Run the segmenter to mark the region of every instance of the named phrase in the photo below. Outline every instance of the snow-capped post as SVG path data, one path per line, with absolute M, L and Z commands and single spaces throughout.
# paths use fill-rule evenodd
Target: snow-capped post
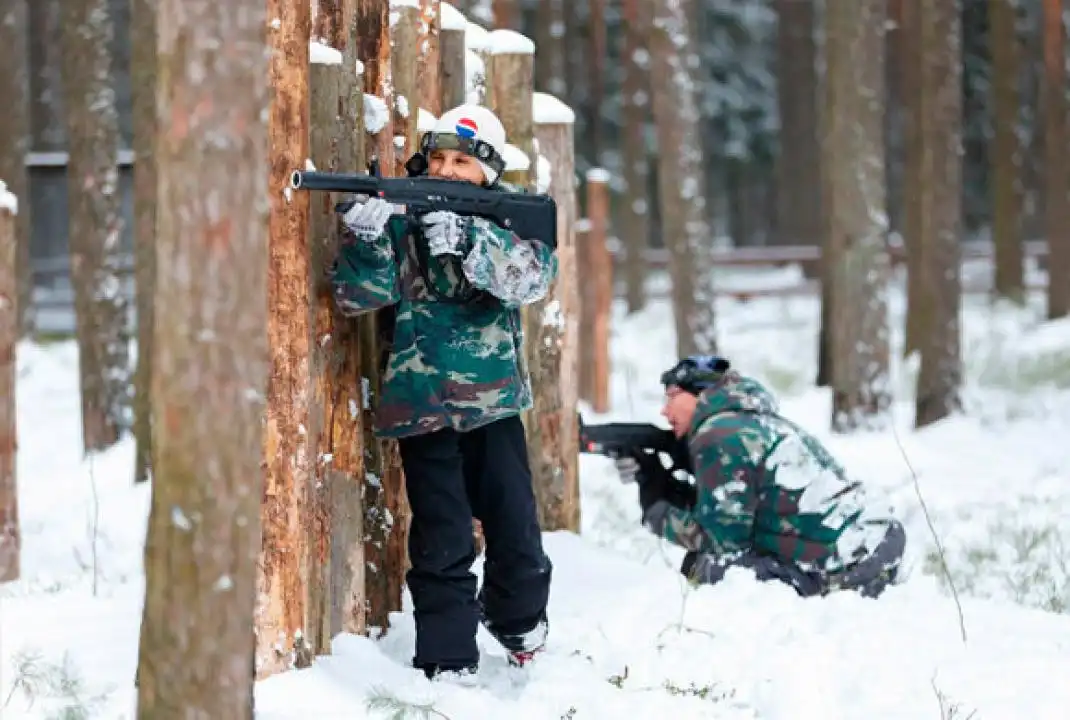
M 310 663 L 305 637 L 307 590 L 306 561 L 311 519 L 304 500 L 311 478 L 308 430 L 310 417 L 310 308 L 308 228 L 310 201 L 309 193 L 293 192 L 289 187 L 291 170 L 304 166 L 309 154 L 309 39 L 311 35 L 310 3 L 267 0 L 270 97 L 268 127 L 270 153 L 268 183 L 270 242 L 267 297 L 270 362 L 264 443 L 266 473 L 262 510 L 262 552 L 256 622 L 257 637 L 256 668 L 260 678 Z
M 440 112 L 464 104 L 466 95 L 466 51 L 465 42 L 467 21 L 464 15 L 448 2 L 440 2 L 439 68 L 441 76 L 440 87 Z
M 391 51 L 390 60 L 394 92 L 393 115 L 393 127 L 395 162 L 394 175 L 404 176 L 406 162 L 416 149 L 418 110 L 422 105 L 418 87 L 418 62 L 422 20 L 419 0 L 391 0 L 390 30 L 391 34 Z
M 505 171 L 504 180 L 533 190 L 532 160 L 535 156 L 533 149 L 533 130 L 532 113 L 534 45 L 530 39 L 513 30 L 501 29 L 489 33 L 488 91 L 487 104 L 502 121 L 510 144 L 519 149 L 528 159 L 528 168 Z
M 137 677 L 137 718 L 252 718 L 254 639 L 251 626 L 258 595 L 265 403 L 269 379 L 269 314 L 278 311 L 267 306 L 271 245 L 279 238 L 269 232 L 268 195 L 282 195 L 280 185 L 269 186 L 268 165 L 286 160 L 269 156 L 270 94 L 264 63 L 266 34 L 272 33 L 263 0 L 164 0 L 159 3 L 158 161 L 159 197 L 156 240 L 163 259 L 157 279 L 153 385 L 154 467 L 145 560 L 145 596 Z M 287 641 L 275 635 L 265 644 L 264 627 L 281 627 L 272 615 L 261 615 L 257 624 L 261 646 Z M 307 61 L 308 25 L 295 22 L 302 34 L 299 68 Z M 299 586 L 271 596 L 289 603 L 301 600 Z M 270 654 L 265 673 L 284 664 Z M 308 12 L 308 3 L 279 3 L 299 11 Z M 295 555 L 291 546 L 275 545 L 280 555 Z M 276 568 L 273 587 L 282 579 Z
M 542 323 L 530 323 L 536 334 L 528 335 L 533 382 L 541 391 L 535 395 L 532 423 L 539 431 L 531 433 L 529 451 L 533 459 L 532 472 L 541 529 L 545 531 L 566 530 L 578 533 L 580 529 L 579 452 L 577 417 L 578 389 L 578 329 L 579 291 L 573 228 L 577 214 L 576 207 L 574 156 L 574 112 L 554 96 L 543 93 L 533 93 L 533 122 L 540 153 L 536 170 L 538 190 L 549 192 L 557 204 L 558 277 L 548 298 L 532 309 L 532 317 Z
M 467 22 L 465 30 L 465 45 L 466 49 L 465 64 L 467 101 L 477 104 L 484 104 L 489 101 L 490 85 L 490 39 L 488 31 L 477 23 Z
M 8 191 L 5 183 L 0 179 L 0 584 L 18 579 L 20 572 L 20 538 L 17 506 L 16 457 L 17 436 L 16 379 L 16 352 L 19 332 L 18 251 L 16 227 L 18 207 L 16 197 Z
M 590 403 L 594 412 L 603 413 L 609 411 L 610 362 L 609 343 L 613 277 L 612 258 L 607 241 L 609 205 L 609 172 L 598 167 L 589 169 L 586 175 L 586 200 L 587 218 L 586 237 L 582 246 L 578 247 L 578 276 L 583 278 L 580 321 L 580 336 L 586 338 L 580 356 L 581 397 Z
M 83 446 L 87 454 L 112 447 L 128 424 L 130 369 L 129 307 L 122 286 L 122 219 L 116 154 L 119 143 L 119 125 L 111 79 L 113 24 L 107 0 L 68 0 L 62 3 L 62 71 L 69 157 L 67 172 L 68 231 L 79 353 Z
M 437 116 L 445 110 L 441 105 L 441 81 L 440 41 L 441 19 L 440 0 L 419 0 L 420 21 L 418 38 L 415 50 L 416 64 L 419 69 L 415 97 L 418 101 L 418 107 L 424 108 Z
M 382 383 L 381 370 L 385 363 L 385 352 L 393 332 L 393 309 L 387 309 L 360 319 L 360 360 L 362 371 L 362 387 L 367 394 L 363 403 L 365 434 L 365 480 L 364 487 L 366 624 L 385 632 L 389 626 L 389 613 L 401 610 L 406 554 L 407 507 L 405 501 L 404 480 L 396 441 L 378 439 L 373 434 L 371 421 Z M 391 76 L 390 0 L 357 0 L 355 19 L 357 57 L 364 73 L 363 118 L 367 141 L 366 158 L 378 158 L 381 173 L 385 176 L 394 174 L 393 119 L 388 109 L 393 105 L 393 84 Z

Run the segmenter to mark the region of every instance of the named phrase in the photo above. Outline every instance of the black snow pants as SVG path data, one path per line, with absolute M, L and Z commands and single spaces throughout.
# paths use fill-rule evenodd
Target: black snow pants
M 870 555 L 852 567 L 840 573 L 829 574 L 803 570 L 793 563 L 773 556 L 749 552 L 722 564 L 710 555 L 688 552 L 681 567 L 682 574 L 701 584 L 714 584 L 721 581 L 730 567 L 750 568 L 758 581 L 779 581 L 792 586 L 803 597 L 819 596 L 835 590 L 851 590 L 867 597 L 877 597 L 896 580 L 905 549 L 906 535 L 903 527 L 898 521 L 890 520 L 883 538 Z
M 446 429 L 398 441 L 412 514 L 409 535 L 410 563 L 407 582 L 414 604 L 416 647 L 413 663 L 418 668 L 458 669 L 477 666 L 479 658 L 476 636 L 480 621 L 508 649 L 510 639 L 521 637 L 545 623 L 552 566 L 542 547 L 523 426 L 517 415 L 465 432 Z M 486 547 L 483 588 L 477 593 L 477 577 L 470 571 L 476 556 L 472 524 L 473 516 L 481 521 Z

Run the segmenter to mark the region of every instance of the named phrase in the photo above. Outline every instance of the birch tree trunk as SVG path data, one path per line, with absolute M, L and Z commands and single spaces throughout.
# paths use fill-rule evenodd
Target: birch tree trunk
M 151 422 L 151 372 L 153 327 L 157 186 L 155 153 L 156 131 L 156 77 L 157 47 L 156 16 L 157 0 L 131 0 L 131 68 L 135 165 L 134 170 L 134 231 L 137 334 L 137 360 L 134 381 L 135 482 L 143 482 L 149 479 L 151 472 L 152 441 Z
M 268 78 L 264 68 L 266 23 L 263 0 L 160 0 L 160 32 L 159 257 L 153 398 L 156 458 L 146 560 L 146 591 L 138 672 L 138 718 L 200 717 L 224 720 L 250 720 L 253 716 L 253 670 L 254 636 L 250 622 L 256 602 L 260 530 L 262 428 L 269 367 L 266 303 L 269 243 L 266 195 Z
M 129 352 L 128 305 L 121 288 L 121 219 L 117 161 L 118 125 L 109 51 L 113 30 L 107 0 L 64 0 L 62 7 L 63 76 L 69 152 L 68 179 L 69 233 L 72 283 L 74 287 L 79 358 L 84 452 L 106 450 L 118 440 L 125 425 L 129 401 Z
M 269 24 L 271 102 L 268 111 L 269 163 L 268 184 L 270 243 L 267 293 L 268 333 L 271 367 L 268 384 L 264 452 L 266 479 L 262 508 L 262 545 L 257 614 L 257 671 L 259 678 L 310 662 L 304 637 L 305 607 L 307 595 L 307 537 L 311 521 L 305 498 L 311 480 L 308 430 L 310 423 L 310 311 L 308 231 L 309 195 L 288 190 L 291 171 L 304 167 L 309 151 L 309 49 L 311 14 L 309 2 L 267 1 Z
M 703 170 L 704 166 L 695 84 L 691 69 L 697 64 L 686 27 L 686 3 L 676 0 L 654 0 L 654 27 L 650 45 L 652 53 L 652 78 L 662 78 L 653 84 L 653 115 L 657 128 L 658 150 L 658 181 L 663 237 L 668 250 L 677 347 L 678 356 L 717 352 L 711 232 L 706 218 Z
M 883 132 L 884 93 L 883 42 L 885 0 L 855 0 L 850 3 L 829 3 L 826 9 L 826 120 L 822 142 L 822 170 L 827 172 L 825 204 L 834 251 L 825 282 L 832 282 L 835 302 L 831 310 L 832 385 L 833 391 L 832 430 L 845 433 L 858 428 L 878 428 L 886 426 L 891 399 L 888 378 L 889 357 L 887 303 L 889 263 L 886 245 L 887 228 Z

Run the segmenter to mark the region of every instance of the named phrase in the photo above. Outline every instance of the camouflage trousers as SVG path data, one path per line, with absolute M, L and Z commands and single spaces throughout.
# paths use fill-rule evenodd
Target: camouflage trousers
M 883 538 L 869 555 L 846 570 L 836 573 L 826 573 L 804 570 L 791 561 L 774 556 L 748 552 L 726 561 L 709 554 L 687 552 L 680 570 L 686 577 L 699 584 L 716 584 L 722 580 L 729 568 L 737 567 L 751 569 L 759 581 L 780 581 L 793 587 L 799 595 L 804 597 L 821 596 L 837 590 L 856 591 L 866 597 L 877 597 L 896 580 L 905 549 L 906 537 L 904 528 L 898 521 L 890 520 Z

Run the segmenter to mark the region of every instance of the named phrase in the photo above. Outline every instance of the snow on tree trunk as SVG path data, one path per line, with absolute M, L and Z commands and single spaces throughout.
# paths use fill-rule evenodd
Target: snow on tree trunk
M 1023 215 L 1022 178 L 1022 150 L 1019 137 L 1020 77 L 1020 53 L 1016 22 L 1016 0 L 989 0 L 989 28 L 992 80 L 993 134 L 990 149 L 990 162 L 992 202 L 992 233 L 994 244 L 994 290 L 996 296 L 1019 303 L 1025 300 L 1024 249 L 1021 224 Z
M 250 624 L 256 602 L 260 528 L 262 437 L 269 366 L 267 340 L 268 226 L 266 195 L 268 78 L 265 69 L 265 17 L 263 0 L 160 0 L 158 177 L 159 181 L 157 311 L 152 397 L 156 442 L 149 538 L 145 555 L 146 586 L 138 674 L 138 718 L 191 717 L 252 720 L 254 632 Z
M 1064 25 L 1062 0 L 1044 0 L 1044 44 L 1045 72 L 1042 88 L 1042 110 L 1044 114 L 1047 175 L 1045 189 L 1046 234 L 1048 246 L 1048 290 L 1047 301 L 1049 318 L 1054 319 L 1070 315 L 1070 181 L 1066 170 L 1070 155 L 1067 151 L 1068 135 L 1065 87 L 1067 76 L 1065 62 L 1066 33 Z
M 651 25 L 649 0 L 625 0 L 623 7 L 625 36 L 623 92 L 623 137 L 619 147 L 622 157 L 622 178 L 624 182 L 622 220 L 620 230 L 625 251 L 624 275 L 628 313 L 639 312 L 646 303 L 645 286 L 647 271 L 644 255 L 649 239 L 649 151 L 646 140 L 646 131 L 651 107 L 650 53 L 647 47 Z
M 263 538 L 256 623 L 257 633 L 257 676 L 264 677 L 309 661 L 304 635 L 307 570 L 307 534 L 312 516 L 307 512 L 305 496 L 310 482 L 310 311 L 308 229 L 309 195 L 289 190 L 290 172 L 305 166 L 309 144 L 308 66 L 311 19 L 309 2 L 267 1 L 269 57 L 269 77 L 272 89 L 268 118 L 270 150 L 268 182 L 270 249 L 266 300 L 269 314 L 268 331 L 271 366 L 268 386 L 264 450 L 266 477 L 262 509 Z
M 835 431 L 882 427 L 887 423 L 889 405 L 887 292 L 889 265 L 886 243 L 887 228 L 883 133 L 884 93 L 883 32 L 886 0 L 855 0 L 850 3 L 829 3 L 826 8 L 826 62 L 825 107 L 827 115 L 823 130 L 821 167 L 825 180 L 825 207 L 830 235 L 827 282 L 833 283 L 831 314 L 832 384 L 833 392 L 832 426 Z
M 25 155 L 30 149 L 29 115 L 30 101 L 27 39 L 29 35 L 28 3 L 19 1 L 0 3 L 0 69 L 0 101 L 5 105 L 0 117 L 0 175 L 16 198 L 28 198 L 28 176 L 25 164 Z M 33 277 L 30 255 L 32 228 L 28 201 L 24 201 L 15 221 L 15 236 L 17 244 L 17 275 L 19 305 L 19 336 L 25 336 L 33 330 Z
M 122 287 L 120 238 L 122 225 L 117 160 L 119 134 L 110 56 L 113 31 L 108 0 L 64 0 L 62 7 L 63 78 L 69 153 L 68 178 L 69 236 L 72 284 L 74 288 L 80 372 L 83 442 L 86 453 L 103 450 L 115 444 L 127 422 L 129 399 L 129 349 L 128 306 Z
M 16 371 L 16 350 L 19 337 L 18 242 L 16 229 L 18 208 L 16 196 L 9 192 L 4 181 L 0 177 L 0 584 L 18 579 L 20 572 L 20 538 L 18 514 L 16 463 L 17 435 Z
M 151 424 L 151 374 L 153 323 L 156 226 L 156 172 L 154 151 L 156 136 L 156 71 L 157 53 L 155 0 L 131 0 L 131 77 L 133 112 L 133 141 L 135 157 L 134 176 L 134 225 L 135 279 L 137 330 L 137 361 L 134 378 L 133 427 L 135 438 L 135 483 L 149 480 L 151 470 L 152 441 Z
M 577 411 L 578 393 L 579 293 L 574 232 L 576 217 L 576 194 L 574 186 L 574 116 L 570 109 L 551 96 L 535 93 L 533 121 L 540 151 L 550 166 L 549 193 L 557 203 L 558 276 L 548 298 L 537 305 L 532 317 L 542 322 L 532 324 L 535 334 L 528 336 L 533 382 L 541 391 L 534 396 L 534 405 L 530 423 L 534 431 L 528 437 L 540 527 L 545 531 L 564 530 L 580 532 L 579 455 Z
M 915 425 L 919 428 L 944 418 L 960 408 L 961 371 L 959 315 L 960 311 L 961 159 L 962 106 L 961 91 L 961 20 L 954 3 L 931 4 L 926 0 L 907 0 L 907 32 L 920 52 L 914 60 L 914 100 L 908 104 L 910 154 L 917 160 L 909 165 L 906 183 L 917 235 L 909 239 L 919 255 L 914 266 L 919 273 L 919 305 L 909 308 L 926 319 L 920 324 L 919 345 L 921 364 L 917 382 Z
M 704 166 L 695 83 L 691 70 L 697 63 L 686 26 L 686 9 L 682 0 L 656 0 L 654 7 L 654 28 L 650 45 L 652 54 L 652 77 L 662 79 L 653 83 L 653 114 L 657 129 L 658 153 L 658 193 L 661 206 L 662 236 L 669 253 L 669 270 L 672 282 L 671 296 L 674 310 L 677 353 L 681 356 L 694 353 L 715 353 L 717 348 L 713 277 L 713 239 L 706 217 L 704 183 Z

